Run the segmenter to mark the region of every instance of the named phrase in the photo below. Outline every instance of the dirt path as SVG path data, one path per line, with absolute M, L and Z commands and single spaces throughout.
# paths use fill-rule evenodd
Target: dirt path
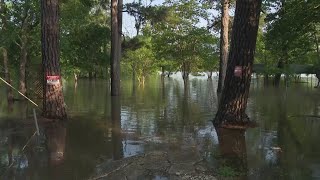
M 195 148 L 189 148 L 182 151 L 172 151 L 168 152 L 158 151 L 151 152 L 146 154 L 127 158 L 120 160 L 111 162 L 104 166 L 100 166 L 96 175 L 92 176 L 91 180 L 103 179 L 114 180 L 147 180 L 149 179 L 164 180 L 168 179 L 173 180 L 215 180 L 216 178 L 209 173 L 213 171 L 211 171 L 195 150 Z

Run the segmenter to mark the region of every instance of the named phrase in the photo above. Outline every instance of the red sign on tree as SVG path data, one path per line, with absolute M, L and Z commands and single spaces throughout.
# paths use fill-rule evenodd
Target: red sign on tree
M 56 85 L 60 83 L 59 79 L 60 81 L 60 76 L 46 76 L 47 84 L 48 85 Z

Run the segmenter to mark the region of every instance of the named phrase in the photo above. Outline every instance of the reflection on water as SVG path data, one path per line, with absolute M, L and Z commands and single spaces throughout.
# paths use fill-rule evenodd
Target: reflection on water
M 40 127 L 40 136 L 34 138 L 23 152 L 22 148 L 35 131 L 33 124 L 20 123 L 32 118 L 32 106 L 16 102 L 8 109 L 7 101 L 2 101 L 6 97 L 4 87 L 0 87 L 0 179 L 85 179 L 108 166 L 112 161 L 156 150 L 171 151 L 178 156 L 180 152 L 193 148 L 197 150 L 199 155 L 212 165 L 214 175 L 227 176 L 233 176 L 244 179 L 315 179 L 320 178 L 320 145 L 318 141 L 320 125 L 319 113 L 320 103 L 320 92 L 306 84 L 293 84 L 287 88 L 264 87 L 256 82 L 252 86 L 247 112 L 250 118 L 258 122 L 259 127 L 243 131 L 215 130 L 210 120 L 214 117 L 217 108 L 217 97 L 216 93 L 217 80 L 191 79 L 185 90 L 183 80 L 165 77 L 162 81 L 160 77 L 148 79 L 144 87 L 138 86 L 130 80 L 122 80 L 122 97 L 114 98 L 110 97 L 109 86 L 106 81 L 100 80 L 95 81 L 79 80 L 76 87 L 72 81 L 64 86 L 65 97 L 70 119 L 65 125 L 53 124 Z
M 48 151 L 49 155 L 49 164 L 52 166 L 57 166 L 62 164 L 65 158 L 65 154 L 66 136 L 66 128 L 63 124 L 57 123 L 53 124 L 51 124 L 44 128 L 46 138 Z
M 216 128 L 217 136 L 218 134 L 219 144 L 219 152 L 221 156 L 221 157 L 218 158 L 219 160 L 217 171 L 222 176 L 235 176 L 239 179 L 247 179 L 247 172 L 248 168 L 247 161 L 247 156 L 245 136 L 245 130 L 241 129 L 234 129 Z
M 123 158 L 123 147 L 121 133 L 121 112 L 120 97 L 116 96 L 113 96 L 111 100 L 111 111 L 112 129 L 112 136 L 113 154 L 113 159 L 116 160 Z

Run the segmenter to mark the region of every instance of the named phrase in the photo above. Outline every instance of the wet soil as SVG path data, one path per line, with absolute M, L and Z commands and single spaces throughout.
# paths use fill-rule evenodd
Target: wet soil
M 164 180 L 168 179 L 173 180 L 213 180 L 217 179 L 212 175 L 212 170 L 207 164 L 198 154 L 193 148 L 189 148 L 182 151 L 156 151 L 141 155 L 131 157 L 111 162 L 104 165 L 100 165 L 99 170 L 96 175 L 92 176 L 91 180 L 103 179 L 118 180 L 138 180 L 153 179 Z

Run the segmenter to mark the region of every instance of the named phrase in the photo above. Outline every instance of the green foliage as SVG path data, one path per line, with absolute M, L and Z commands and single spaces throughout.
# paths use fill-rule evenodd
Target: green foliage
M 69 0 L 64 2 L 61 6 L 61 59 L 63 67 L 63 72 L 67 75 L 75 73 L 85 75 L 90 72 L 102 72 L 109 63 L 109 56 L 110 28 L 106 21 L 109 17 L 104 13 L 98 2 L 92 2 L 84 0 Z
M 267 19 L 266 48 L 271 52 L 275 59 L 282 59 L 283 62 L 287 64 L 290 63 L 301 63 L 299 64 L 311 63 L 313 60 L 310 59 L 310 55 L 314 53 L 315 49 L 315 41 L 314 34 L 320 34 L 316 27 L 320 26 L 319 25 L 319 6 L 317 1 L 315 0 L 306 1 L 302 0 L 292 0 L 288 1 L 278 2 L 272 4 L 274 8 L 280 9 L 273 13 L 268 14 Z
M 207 6 L 198 3 L 192 0 L 187 0 L 183 1 L 167 1 L 164 5 L 168 7 L 168 10 L 166 20 L 153 26 L 151 30 L 152 39 L 154 46 L 154 50 L 158 58 L 165 62 L 159 64 L 167 64 L 169 60 L 177 63 L 180 67 L 182 71 L 188 72 L 202 70 L 213 69 L 215 66 L 215 60 L 217 60 L 217 39 L 204 27 L 200 27 L 196 24 L 200 23 L 200 19 L 204 19 L 207 15 Z
M 139 40 L 140 47 L 138 48 L 131 49 L 127 49 L 124 54 L 124 61 L 130 64 L 133 72 L 134 70 L 136 74 L 138 79 L 139 83 L 143 84 L 146 77 L 156 71 L 156 60 L 154 54 L 152 50 L 151 40 L 150 38 L 146 38 L 140 37 Z
M 153 5 L 141 0 L 125 4 L 123 11 L 134 17 L 137 34 L 135 38 L 124 37 L 123 48 L 123 58 L 122 65 L 125 70 L 129 68 L 135 72 L 139 80 L 160 69 L 169 72 L 183 71 L 189 73 L 203 71 L 213 71 L 218 69 L 219 47 L 218 34 L 211 34 L 204 22 L 213 17 L 212 11 L 221 8 L 219 2 L 188 0 L 166 0 L 160 5 Z M 255 63 L 265 64 L 264 72 L 268 74 L 285 73 L 291 73 L 285 69 L 277 68 L 278 61 L 282 61 L 286 64 L 312 64 L 320 68 L 320 56 L 316 46 L 319 42 L 320 16 L 319 11 L 320 6 L 317 0 L 290 0 L 286 1 L 272 0 L 264 3 L 256 47 Z M 60 53 L 63 75 L 69 75 L 76 73 L 85 76 L 89 73 L 96 72 L 101 76 L 106 73 L 110 57 L 110 9 L 107 1 L 77 0 L 60 0 Z M 1 23 L 0 34 L 0 46 L 8 49 L 10 71 L 19 71 L 21 36 L 27 36 L 28 64 L 34 69 L 41 61 L 40 1 L 31 0 L 25 1 L 15 0 L 4 0 L 1 6 L 0 19 Z M 219 28 L 219 22 L 217 22 L 215 28 Z
M 5 48 L 8 53 L 8 61 L 9 71 L 12 79 L 15 86 L 18 81 L 15 81 L 19 74 L 20 63 L 20 59 L 22 51 L 22 44 L 26 45 L 23 47 L 27 52 L 27 69 L 31 72 L 33 66 L 40 64 L 41 60 L 40 41 L 40 1 L 36 1 L 32 0 L 26 1 L 13 0 L 9 1 L 5 0 L 0 2 L 0 47 Z M 1 63 L 2 65 L 2 54 L 0 57 Z M 28 76 L 32 73 L 27 73 Z
M 151 24 L 155 24 L 160 22 L 165 21 L 165 19 L 168 15 L 168 8 L 164 6 L 159 6 L 143 5 L 142 1 L 140 0 L 138 2 L 134 2 L 125 4 L 124 7 L 125 12 L 134 17 L 135 21 L 135 26 L 137 33 L 136 35 L 139 35 L 140 29 L 149 22 Z

